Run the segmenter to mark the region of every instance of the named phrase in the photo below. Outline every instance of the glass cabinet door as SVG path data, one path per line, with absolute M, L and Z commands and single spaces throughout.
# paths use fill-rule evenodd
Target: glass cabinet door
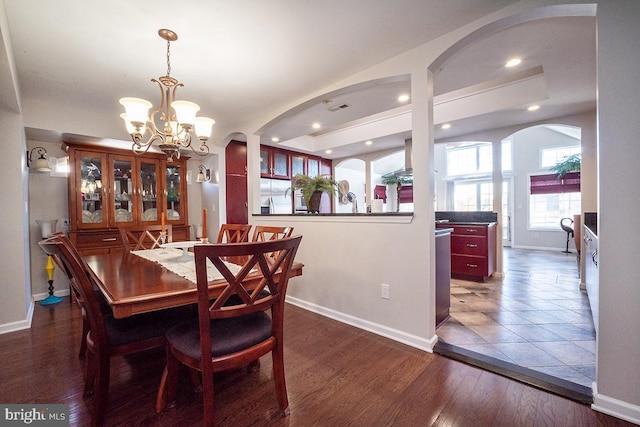
M 300 174 L 304 174 L 304 168 L 305 158 L 304 156 L 292 155 L 291 158 L 291 166 L 292 172 L 291 170 L 292 179 L 295 175 Z
M 140 171 L 139 169 L 140 183 L 139 192 L 141 201 L 139 210 L 140 218 L 143 223 L 156 222 L 160 221 L 160 214 L 158 211 L 158 174 L 160 170 L 160 165 L 159 161 L 155 160 L 140 159 Z
M 112 169 L 114 202 L 112 208 L 113 209 L 112 216 L 117 225 L 129 225 L 134 222 L 135 202 L 136 195 L 135 194 L 134 172 L 133 159 L 129 157 L 118 157 L 114 156 L 110 161 L 110 165 Z
M 79 203 L 80 215 L 78 215 L 80 224 L 84 227 L 99 227 L 104 225 L 107 220 L 107 214 L 102 211 L 106 206 L 104 198 L 105 192 L 103 186 L 103 168 L 105 165 L 105 156 L 98 153 L 84 152 L 80 152 L 80 169 L 76 179 L 79 180 L 80 198 Z
M 181 219 L 182 212 L 183 210 L 181 204 L 181 194 L 182 188 L 181 171 L 182 165 L 176 164 L 166 166 L 166 190 L 166 204 L 165 213 L 167 221 L 177 221 Z
M 319 160 L 315 159 L 308 159 L 308 171 L 307 175 L 310 177 L 314 177 L 320 174 L 320 164 Z

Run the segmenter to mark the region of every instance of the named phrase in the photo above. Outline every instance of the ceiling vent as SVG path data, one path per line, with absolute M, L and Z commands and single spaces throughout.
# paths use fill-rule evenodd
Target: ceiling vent
M 351 107 L 347 104 L 341 104 L 339 105 L 333 106 L 328 108 L 328 111 L 334 112 L 345 109 L 349 107 Z

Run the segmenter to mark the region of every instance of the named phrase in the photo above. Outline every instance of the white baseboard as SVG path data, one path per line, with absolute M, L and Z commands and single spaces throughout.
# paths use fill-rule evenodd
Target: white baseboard
M 604 413 L 629 422 L 640 425 L 640 406 L 631 404 L 611 397 L 600 394 L 597 391 L 597 386 L 595 382 L 592 386 L 594 397 L 594 403 L 590 406 L 593 410 Z
M 438 339 L 436 335 L 428 339 L 410 334 L 346 314 L 293 297 L 287 296 L 285 301 L 291 304 L 335 320 L 402 343 L 431 353 Z
M 28 329 L 31 327 L 35 304 L 36 303 L 32 300 L 29 306 L 27 311 L 27 315 L 25 320 L 18 321 L 0 325 L 0 335 L 21 330 Z

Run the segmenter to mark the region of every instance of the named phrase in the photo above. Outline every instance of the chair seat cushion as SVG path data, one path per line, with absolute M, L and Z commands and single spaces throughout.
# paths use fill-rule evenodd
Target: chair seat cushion
M 258 312 L 234 318 L 211 320 L 211 327 L 212 347 L 211 352 L 213 357 L 233 353 L 251 347 L 271 337 L 271 318 L 264 312 Z M 169 344 L 181 352 L 195 359 L 200 359 L 201 355 L 199 325 L 197 320 L 191 320 L 172 327 L 167 331 L 166 338 Z
M 187 306 L 141 314 L 121 319 L 116 319 L 110 314 L 104 317 L 106 329 L 111 346 L 117 346 L 146 340 L 156 338 L 163 337 L 167 330 L 178 323 L 193 318 L 193 311 L 191 307 Z

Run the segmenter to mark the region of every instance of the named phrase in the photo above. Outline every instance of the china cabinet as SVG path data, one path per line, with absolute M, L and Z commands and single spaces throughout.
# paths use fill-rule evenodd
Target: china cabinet
M 82 255 L 118 251 L 123 248 L 117 227 L 134 228 L 161 223 L 164 214 L 164 223 L 172 225 L 174 241 L 188 240 L 189 234 L 186 180 L 186 157 L 168 163 L 164 154 L 149 153 L 138 156 L 127 151 L 88 145 L 64 143 L 64 148 L 69 155 L 70 171 L 68 181 L 70 227 L 69 236 Z

